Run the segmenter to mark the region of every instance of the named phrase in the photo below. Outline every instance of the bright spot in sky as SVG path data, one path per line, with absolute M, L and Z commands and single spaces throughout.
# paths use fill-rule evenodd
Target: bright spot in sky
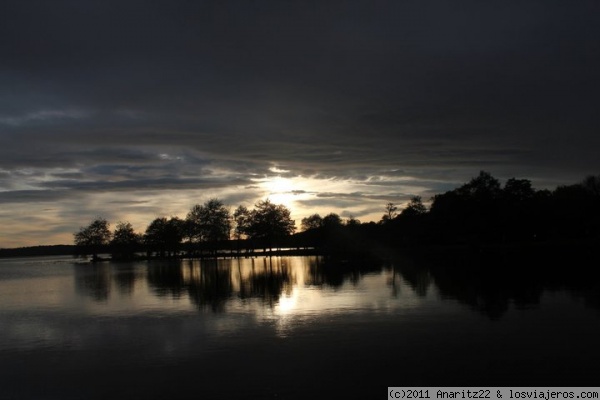
M 338 179 L 299 176 L 285 177 L 278 169 L 279 174 L 253 179 L 257 187 L 262 191 L 261 199 L 268 198 L 273 204 L 281 204 L 290 209 L 292 216 L 296 221 L 298 229 L 301 219 L 317 212 L 323 216 L 333 211 L 343 216 L 351 215 L 376 220 L 380 215 L 379 209 L 374 215 L 369 209 L 374 204 L 385 204 L 385 200 L 368 198 L 373 188 L 373 183 Z M 356 198 L 343 196 L 347 193 L 357 194 Z
M 278 177 L 270 178 L 263 182 L 263 186 L 267 189 L 274 193 L 280 193 L 289 192 L 293 190 L 294 184 L 292 180 L 288 178 L 284 178 L 280 176 L 276 176 Z
M 295 207 L 294 203 L 297 200 L 306 198 L 310 195 L 307 192 L 307 184 L 301 177 L 287 178 L 279 176 L 275 176 L 258 180 L 258 186 L 265 191 L 266 197 L 273 203 L 278 204 L 282 204 L 293 211 Z

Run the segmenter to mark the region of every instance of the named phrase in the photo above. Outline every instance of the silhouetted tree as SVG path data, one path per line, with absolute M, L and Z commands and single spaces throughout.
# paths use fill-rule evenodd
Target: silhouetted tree
M 184 221 L 176 217 L 172 217 L 169 219 L 163 217 L 154 219 L 147 228 L 144 236 L 144 240 L 149 252 L 155 252 L 161 257 L 169 256 L 174 256 L 179 250 L 180 245 L 184 236 Z
M 535 227 L 538 225 L 537 220 L 538 211 L 535 206 L 536 191 L 534 190 L 530 181 L 526 179 L 522 179 L 510 178 L 505 184 L 501 194 L 500 215 L 501 213 L 500 226 L 502 227 L 503 241 L 534 239 L 535 235 Z
M 397 207 L 394 203 L 390 202 L 386 204 L 385 209 L 385 214 L 381 217 L 381 222 L 384 223 L 388 222 L 394 219 L 397 215 Z
M 344 225 L 341 217 L 335 213 L 330 213 L 323 218 L 323 225 L 321 229 L 321 246 L 326 252 L 331 254 L 338 253 L 343 253 L 351 250 L 361 244 L 359 244 L 350 239 L 349 233 L 351 229 Z
M 600 235 L 600 175 L 594 176 L 589 175 L 585 178 L 581 184 L 589 195 L 586 201 L 588 208 L 588 218 L 586 230 L 588 235 Z
M 313 214 L 307 217 L 306 217 L 301 220 L 301 228 L 303 231 L 307 231 L 313 229 L 317 229 L 323 226 L 323 218 L 318 214 Z
M 247 233 L 250 238 L 260 240 L 270 249 L 283 238 L 291 234 L 295 231 L 295 221 L 291 219 L 289 209 L 283 205 L 275 205 L 267 199 L 260 201 L 255 205 L 255 209 L 250 212 L 249 223 Z
M 302 232 L 290 239 L 285 238 L 295 232 L 295 225 L 286 206 L 273 204 L 269 200 L 259 201 L 252 212 L 240 205 L 232 215 L 219 199 L 212 199 L 201 205 L 195 205 L 187 215 L 185 222 L 177 218 L 157 218 L 149 225 L 143 238 L 148 250 L 162 256 L 171 256 L 179 251 L 182 238 L 189 238 L 191 243 L 216 243 L 228 240 L 233 226 L 238 245 L 243 237 L 248 238 L 249 248 L 260 245 L 266 250 L 278 245 L 313 247 L 326 254 L 345 254 L 363 248 L 371 248 L 373 253 L 384 255 L 388 248 L 425 243 L 466 243 L 478 246 L 484 242 L 538 240 L 553 238 L 589 238 L 600 236 L 600 176 L 588 176 L 578 184 L 558 187 L 553 191 L 535 190 L 528 179 L 509 178 L 504 186 L 488 172 L 481 171 L 479 175 L 455 189 L 434 196 L 428 212 L 420 196 L 413 196 L 407 206 L 398 214 L 398 208 L 391 202 L 385 205 L 386 212 L 379 223 L 374 222 L 362 224 L 351 216 L 345 223 L 337 213 L 331 213 L 322 218 L 318 213 L 302 219 Z M 111 236 L 106 220 L 99 218 L 73 235 L 77 249 L 81 254 L 92 254 L 95 260 L 99 251 L 105 251 Z M 111 245 L 114 258 L 131 258 L 140 240 L 129 223 L 118 223 Z
M 408 216 L 416 216 L 425 214 L 427 212 L 427 208 L 425 206 L 422 202 L 421 196 L 412 196 L 407 206 L 402 210 L 401 215 L 405 217 Z
M 116 227 L 110 244 L 113 258 L 129 260 L 133 258 L 135 253 L 139 248 L 143 240 L 142 236 L 136 233 L 135 232 L 132 226 L 129 222 L 119 222 Z
M 109 244 L 111 237 L 111 233 L 109 229 L 109 224 L 106 219 L 101 218 L 97 218 L 86 227 L 81 227 L 79 232 L 74 233 L 74 242 L 76 246 L 78 254 L 83 256 L 92 255 L 93 260 L 98 260 L 98 253 L 104 249 Z
M 239 240 L 244 235 L 246 235 L 250 224 L 250 213 L 247 207 L 240 205 L 235 209 L 233 216 L 233 220 L 235 225 L 234 228 L 234 232 L 235 238 Z
M 506 183 L 502 191 L 503 196 L 506 201 L 513 203 L 527 201 L 531 200 L 535 196 L 535 192 L 530 181 L 526 179 L 522 179 L 510 178 Z
M 498 197 L 501 191 L 501 186 L 499 181 L 488 172 L 484 171 L 481 171 L 477 177 L 471 179 L 467 184 L 463 185 L 456 190 L 459 195 L 478 200 L 484 200 L 496 198 Z
M 499 211 L 501 189 L 500 182 L 486 171 L 481 171 L 479 175 L 466 184 L 445 193 L 434 196 L 430 212 L 438 234 L 443 235 L 437 239 L 443 240 L 476 242 L 483 241 L 488 241 L 496 239 L 501 235 L 500 222 L 501 217 Z
M 392 220 L 388 221 L 382 228 L 383 237 L 381 239 L 393 246 L 400 245 L 398 246 L 413 245 L 421 242 L 423 236 L 427 229 L 425 225 L 426 220 L 427 210 L 420 196 L 413 196 L 405 208 Z
M 345 224 L 346 226 L 354 228 L 354 227 L 358 227 L 361 225 L 361 221 L 357 219 L 353 216 L 351 215 L 345 222 Z
M 555 225 L 559 236 L 574 238 L 579 238 L 598 233 L 598 217 L 600 209 L 600 203 L 597 197 L 587 188 L 582 184 L 574 184 L 576 185 L 561 186 L 557 187 L 552 194 L 552 202 L 554 214 Z
M 234 235 L 237 242 L 237 251 L 240 252 L 241 250 L 241 241 L 242 237 L 247 237 L 248 235 L 250 223 L 250 211 L 245 206 L 241 205 L 236 208 L 233 214 L 234 231 Z
M 337 229 L 341 227 L 343 225 L 341 217 L 338 214 L 334 213 L 329 213 L 329 214 L 324 217 L 323 216 L 322 225 L 323 227 L 328 230 Z
M 583 180 L 582 185 L 584 188 L 586 190 L 594 196 L 596 197 L 600 197 L 600 175 L 595 176 L 591 175 L 589 176 L 588 176 Z
M 186 217 L 186 221 L 192 242 L 206 242 L 212 244 L 214 249 L 214 244 L 219 241 L 228 240 L 230 236 L 231 226 L 231 217 L 229 209 L 225 206 L 221 200 L 217 199 L 210 199 L 202 205 L 194 205 Z

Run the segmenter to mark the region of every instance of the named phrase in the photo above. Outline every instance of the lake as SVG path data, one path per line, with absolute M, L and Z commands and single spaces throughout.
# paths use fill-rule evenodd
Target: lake
M 578 265 L 550 269 L 501 263 L 488 269 L 483 261 L 472 263 L 450 262 L 444 257 L 424 261 L 408 256 L 391 261 L 331 261 L 318 257 L 286 257 L 238 259 L 81 263 L 70 257 L 0 259 L 0 399 L 126 399 L 229 398 L 386 398 L 387 386 L 600 386 L 600 299 L 597 275 Z

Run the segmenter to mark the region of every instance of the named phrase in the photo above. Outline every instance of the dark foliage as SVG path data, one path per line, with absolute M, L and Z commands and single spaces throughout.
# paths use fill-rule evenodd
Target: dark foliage
M 314 215 L 303 221 L 302 243 L 316 247 L 326 254 L 346 253 L 351 255 L 367 251 L 372 254 L 386 256 L 390 250 L 421 245 L 463 245 L 476 247 L 503 244 L 556 242 L 597 238 L 600 234 L 600 177 L 589 177 L 578 184 L 559 187 L 553 191 L 534 189 L 529 180 L 513 178 L 507 180 L 504 186 L 488 172 L 481 171 L 479 175 L 460 187 L 433 197 L 428 211 L 420 197 L 414 196 L 403 210 L 397 213 L 396 208 L 391 202 L 384 206 L 385 213 L 380 223 L 352 224 L 334 223 L 327 225 L 324 218 Z
M 93 260 L 98 260 L 98 254 L 106 249 L 111 239 L 111 233 L 109 229 L 109 224 L 106 219 L 98 218 L 85 227 L 81 227 L 79 231 L 74 234 L 74 241 L 76 248 L 77 255 L 86 256 L 91 255 Z
M 294 235 L 295 225 L 286 206 L 273 204 L 268 200 L 259 201 L 251 211 L 240 205 L 232 215 L 219 199 L 211 199 L 203 205 L 194 206 L 184 221 L 176 217 L 155 219 L 148 227 L 143 237 L 143 244 L 148 254 L 160 257 L 174 257 L 186 250 L 189 256 L 202 255 L 202 248 L 210 249 L 212 256 L 231 254 L 252 254 L 256 249 L 271 250 L 277 248 L 311 249 L 317 253 L 350 257 L 373 255 L 387 257 L 399 248 L 426 245 L 464 245 L 476 248 L 498 244 L 561 242 L 577 240 L 597 240 L 600 235 L 600 176 L 589 176 L 580 183 L 557 188 L 553 191 L 535 189 L 529 180 L 513 178 L 507 180 L 504 186 L 488 172 L 482 171 L 468 182 L 452 190 L 433 196 L 429 210 L 419 196 L 414 196 L 402 210 L 390 202 L 384 206 L 385 213 L 380 223 L 361 223 L 353 218 L 344 221 L 338 214 L 331 213 L 323 217 L 317 214 L 304 218 L 301 223 L 303 231 Z M 112 250 L 114 258 L 130 259 L 140 245 L 140 236 L 134 232 L 130 224 L 120 223 L 111 236 L 106 220 L 97 219 L 74 235 L 79 253 L 95 255 L 106 247 L 112 235 Z M 229 240 L 231 232 L 236 241 Z M 182 244 L 185 237 L 189 243 Z
M 149 254 L 153 253 L 161 257 L 172 257 L 178 254 L 184 235 L 184 229 L 185 225 L 183 221 L 177 217 L 173 217 L 169 219 L 162 217 L 164 218 L 156 218 L 147 228 L 144 237 L 144 242 Z
M 71 255 L 75 255 L 76 251 L 75 246 L 69 245 L 49 245 L 45 246 L 38 246 L 24 247 L 9 249 L 0 249 L 0 258 L 5 257 L 19 257 L 42 256 Z
M 143 237 L 135 232 L 131 224 L 127 222 L 119 222 L 112 236 L 112 239 L 110 243 L 111 252 L 113 259 L 126 260 L 131 260 L 135 257 L 135 253 L 142 249 Z

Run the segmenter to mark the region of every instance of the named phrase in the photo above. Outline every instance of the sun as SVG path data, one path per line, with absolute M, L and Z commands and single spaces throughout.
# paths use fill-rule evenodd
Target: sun
M 271 167 L 272 174 L 253 178 L 254 185 L 260 192 L 259 196 L 263 199 L 268 198 L 272 203 L 285 206 L 291 211 L 292 217 L 299 221 L 304 217 L 317 213 L 324 215 L 331 212 L 341 213 L 345 211 L 354 215 L 361 212 L 363 204 L 352 204 L 349 200 L 341 201 L 333 196 L 337 193 L 369 192 L 370 188 L 361 186 L 351 181 L 332 178 L 322 178 L 314 176 L 291 175 L 289 171 Z M 328 199 L 332 203 L 331 208 L 319 204 L 327 203 Z M 321 194 L 327 195 L 320 198 Z
M 297 196 L 295 191 L 296 183 L 291 179 L 278 176 L 263 179 L 259 184 L 260 187 L 265 190 L 266 194 L 270 201 L 276 204 L 282 204 L 289 208 L 292 208 Z
M 290 192 L 294 189 L 294 184 L 292 180 L 288 178 L 286 178 L 279 176 L 275 176 L 277 177 L 272 177 L 267 179 L 263 181 L 262 186 L 269 191 L 274 194 L 279 193 L 285 193 Z

